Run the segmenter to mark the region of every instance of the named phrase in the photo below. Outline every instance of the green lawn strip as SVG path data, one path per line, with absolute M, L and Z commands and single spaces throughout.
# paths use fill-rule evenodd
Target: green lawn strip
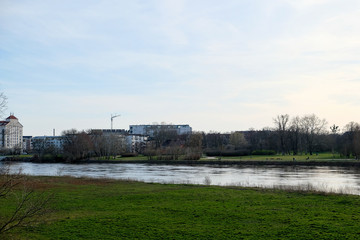
M 293 161 L 294 157 L 297 162 L 323 161 L 331 162 L 335 161 L 342 162 L 356 161 L 354 158 L 348 159 L 338 154 L 334 154 L 326 152 L 327 153 L 320 153 L 311 155 L 307 154 L 297 155 L 284 155 L 280 154 L 274 155 L 260 155 L 238 156 L 223 156 L 207 157 L 205 156 L 200 159 L 199 162 L 204 161 L 208 162 L 211 161 L 220 161 L 218 160 L 225 161 Z M 124 161 L 128 162 L 135 161 L 133 162 L 140 161 L 147 161 L 148 157 L 141 155 L 133 157 L 118 157 L 109 159 L 104 157 L 100 158 L 95 158 L 92 160 L 102 160 L 118 162 Z M 156 161 L 156 157 L 154 156 L 152 161 Z M 175 162 L 177 160 L 171 160 Z
M 100 184 L 91 183 L 78 185 L 64 182 L 55 185 L 56 186 L 50 189 L 54 194 L 53 213 L 46 218 L 47 222 L 35 226 L 16 229 L 11 233 L 15 238 L 26 239 L 153 239 L 227 239 L 232 238 L 261 239 L 265 238 L 282 239 L 334 239 L 345 238 L 354 239 L 360 236 L 360 196 L 308 193 L 244 188 L 188 185 L 172 185 L 150 184 L 134 182 L 111 181 Z M 1 212 L 5 207 L 2 203 L 0 207 Z M 61 178 L 56 179 L 61 182 Z
M 279 154 L 275 155 L 263 155 L 241 156 L 234 156 L 230 157 L 226 156 L 221 158 L 221 160 L 228 160 L 235 161 L 233 160 L 260 161 L 291 161 L 295 158 L 296 161 L 352 161 L 350 160 L 356 161 L 353 159 L 345 159 L 338 154 L 332 155 L 334 154 L 328 153 L 318 153 L 320 154 L 306 155 L 283 155 Z M 216 157 L 212 159 L 217 161 L 220 157 Z M 204 160 L 208 160 L 205 158 L 201 159 Z

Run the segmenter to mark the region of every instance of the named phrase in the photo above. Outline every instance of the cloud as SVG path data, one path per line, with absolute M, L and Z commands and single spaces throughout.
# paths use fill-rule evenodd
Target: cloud
M 107 126 L 109 113 L 116 112 L 122 113 L 122 126 L 163 121 L 177 123 L 185 122 L 194 125 L 194 129 L 225 131 L 246 129 L 250 127 L 260 128 L 272 124 L 272 118 L 278 114 L 300 115 L 314 112 L 340 125 L 346 122 L 349 115 L 359 119 L 356 90 L 360 82 L 352 80 L 359 77 L 360 31 L 360 14 L 357 1 L 320 0 L 316 1 L 292 1 L 288 0 L 266 1 L 169 1 L 53 1 L 48 3 L 43 1 L 3 1 L 0 10 L 0 69 L 0 81 L 9 96 L 11 111 L 23 113 L 23 118 L 33 132 L 40 133 L 42 127 L 50 128 L 58 123 L 59 128 L 85 128 Z M 39 124 L 35 119 L 45 113 L 46 124 Z M 24 92 L 28 100 L 24 104 Z

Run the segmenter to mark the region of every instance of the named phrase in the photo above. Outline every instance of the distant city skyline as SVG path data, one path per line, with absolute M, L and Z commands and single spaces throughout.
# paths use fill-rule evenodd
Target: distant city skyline
M 5 0 L 0 2 L 0 89 L 8 98 L 8 107 L 3 114 L 2 119 L 13 113 L 24 127 L 24 134 L 33 136 L 52 135 L 54 128 L 58 136 L 64 130 L 75 128 L 79 130 L 111 128 L 110 114 L 122 114 L 112 122 L 114 129 L 127 129 L 129 125 L 158 123 L 189 124 L 194 131 L 214 131 L 225 132 L 273 127 L 273 118 L 280 114 L 288 114 L 292 117 L 313 113 L 342 128 L 351 121 L 360 121 L 360 61 L 360 2 L 355 0 L 282 0 L 266 1 L 229 0 L 225 2 L 214 1 L 160 0 L 138 1 L 55 1 L 25 0 L 15 1 Z

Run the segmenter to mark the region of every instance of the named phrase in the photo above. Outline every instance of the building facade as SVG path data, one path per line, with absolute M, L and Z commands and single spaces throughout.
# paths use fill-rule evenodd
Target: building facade
M 65 141 L 65 137 L 61 136 L 36 136 L 31 139 L 31 146 L 33 150 L 38 151 L 51 148 L 57 152 L 62 152 L 63 150 L 63 146 Z
M 32 149 L 32 136 L 23 136 L 23 151 L 26 153 L 30 153 Z
M 107 143 L 113 142 L 117 140 L 119 140 L 125 144 L 124 148 L 123 150 L 129 153 L 141 153 L 145 149 L 148 138 L 147 136 L 138 134 L 130 134 L 130 132 L 124 129 L 92 129 L 92 133 L 102 134 L 102 135 Z
M 129 134 L 124 138 L 126 139 L 127 147 L 128 152 L 137 153 L 141 153 L 145 150 L 148 139 L 148 137 L 143 135 Z
M 17 149 L 22 150 L 23 138 L 23 127 L 18 120 L 14 115 L 10 115 L 9 117 L 4 120 L 6 121 L 0 121 L 0 147 L 3 149 Z
M 160 131 L 171 131 L 175 132 L 179 135 L 187 134 L 191 134 L 192 132 L 192 128 L 188 125 L 130 125 L 130 131 L 129 129 L 130 134 L 145 135 L 145 136 L 154 137 L 155 134 Z

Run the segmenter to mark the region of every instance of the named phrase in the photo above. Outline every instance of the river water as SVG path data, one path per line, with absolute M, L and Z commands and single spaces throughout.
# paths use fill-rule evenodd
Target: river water
M 17 172 L 20 168 L 24 174 L 38 176 L 65 176 L 82 177 L 101 178 L 124 179 L 134 180 L 146 182 L 167 183 L 173 183 L 180 184 L 184 183 L 195 184 L 206 184 L 228 186 L 275 187 L 322 191 L 353 194 L 360 195 L 360 169 L 339 167 L 316 167 L 294 166 L 288 167 L 270 166 L 238 166 L 200 165 L 188 166 L 190 165 L 166 165 L 144 164 L 46 164 L 26 163 L 20 162 L 11 164 L 11 171 Z

